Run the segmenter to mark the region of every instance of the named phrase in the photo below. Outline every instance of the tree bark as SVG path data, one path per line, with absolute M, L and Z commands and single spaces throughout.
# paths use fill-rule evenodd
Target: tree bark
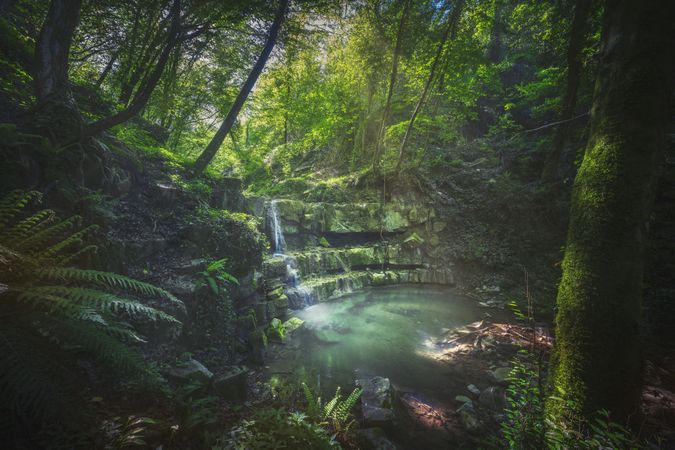
M 640 320 L 645 247 L 647 240 L 647 227 L 659 169 L 662 160 L 669 100 L 672 94 L 673 44 L 670 32 L 675 16 L 674 5 L 654 0 L 607 0 L 605 8 L 605 25 L 603 33 L 603 54 L 597 79 L 590 134 L 583 162 L 577 175 L 572 193 L 569 229 L 563 264 L 563 274 L 557 297 L 556 339 L 551 380 L 563 401 L 548 399 L 547 408 L 556 420 L 567 421 L 587 418 L 600 409 L 608 409 L 613 419 L 621 423 L 637 410 L 641 385 Z
M 412 1 L 410 0 L 404 0 L 402 12 L 397 31 L 396 40 L 392 61 L 392 68 L 390 73 L 390 77 L 387 96 L 384 110 L 382 116 L 381 123 L 376 142 L 376 146 L 373 156 L 372 165 L 374 171 L 379 168 L 381 148 L 382 148 L 387 119 L 389 117 L 394 88 L 398 72 L 398 64 L 402 41 L 404 25 L 408 16 Z
M 111 116 L 101 119 L 86 126 L 84 131 L 86 135 L 92 136 L 130 119 L 141 111 L 147 103 L 154 89 L 157 85 L 172 52 L 176 44 L 180 41 L 179 37 L 180 33 L 180 0 L 174 0 L 171 13 L 171 24 L 165 45 L 154 69 L 143 86 L 138 91 L 129 105 L 121 111 Z
M 563 100 L 563 106 L 560 120 L 563 121 L 556 131 L 553 148 L 546 161 L 542 173 L 542 181 L 549 182 L 553 181 L 557 178 L 559 165 L 565 141 L 570 125 L 570 120 L 573 116 L 577 98 L 577 94 L 581 79 L 582 67 L 581 56 L 585 42 L 588 19 L 591 11 L 591 0 L 577 0 L 573 18 L 567 55 L 567 77 L 566 88 Z
M 274 20 L 270 28 L 268 36 L 264 47 L 253 68 L 249 74 L 227 115 L 223 122 L 210 142 L 194 163 L 193 170 L 193 175 L 200 175 L 204 170 L 213 159 L 228 133 L 234 124 L 238 115 L 250 92 L 254 86 L 266 63 L 276 43 L 278 34 L 285 19 L 287 10 L 289 5 L 289 0 L 280 0 L 279 6 Z
M 461 10 L 463 6 L 464 0 L 458 0 L 454 7 L 450 18 L 449 19 L 441 41 L 438 46 L 432 66 L 421 95 L 416 105 L 407 127 L 400 147 L 398 161 L 395 169 L 395 173 L 399 172 L 406 152 L 407 144 L 413 129 L 415 121 L 423 106 L 435 76 L 436 69 L 443 53 L 447 41 L 452 31 L 452 37 L 454 38 Z
M 73 35 L 78 23 L 82 2 L 81 0 L 52 0 L 46 17 L 41 29 L 36 45 L 35 86 L 36 97 L 40 103 L 52 98 L 74 105 L 74 101 L 69 87 L 68 74 L 69 53 Z

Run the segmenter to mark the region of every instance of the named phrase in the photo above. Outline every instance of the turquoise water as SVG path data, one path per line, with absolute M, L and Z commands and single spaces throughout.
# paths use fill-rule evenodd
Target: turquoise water
M 438 362 L 432 355 L 440 350 L 436 345 L 436 339 L 449 329 L 480 320 L 481 312 L 475 301 L 458 295 L 453 289 L 430 286 L 405 285 L 372 288 L 342 297 L 330 302 L 317 304 L 296 313 L 305 323 L 271 367 L 282 373 L 304 372 L 320 383 L 323 391 L 332 391 L 339 385 L 348 390 L 357 378 L 376 375 L 386 377 L 399 386 L 419 392 L 432 394 L 447 390 L 453 379 L 447 363 Z

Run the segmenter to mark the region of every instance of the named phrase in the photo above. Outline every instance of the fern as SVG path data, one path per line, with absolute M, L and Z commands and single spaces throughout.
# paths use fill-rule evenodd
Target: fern
M 344 400 L 341 394 L 341 388 L 337 387 L 334 397 L 323 406 L 320 397 L 315 396 L 306 383 L 302 383 L 302 387 L 306 402 L 307 402 L 306 413 L 311 419 L 317 422 L 327 423 L 338 433 L 345 432 L 351 424 L 351 412 L 363 392 L 360 388 L 354 389 Z
M 84 245 L 84 240 L 97 229 L 96 224 L 77 230 L 81 217 L 75 216 L 59 221 L 52 210 L 44 210 L 29 214 L 24 211 L 30 203 L 41 199 L 40 193 L 15 191 L 0 200 L 0 387 L 0 408 L 18 417 L 26 417 L 34 420 L 63 419 L 63 411 L 78 411 L 79 408 L 65 407 L 69 400 L 76 397 L 76 386 L 68 387 L 76 377 L 71 368 L 77 365 L 68 362 L 84 352 L 115 372 L 136 374 L 139 381 L 157 382 L 161 376 L 148 369 L 140 354 L 129 343 L 145 342 L 127 321 L 180 324 L 173 316 L 140 302 L 138 298 L 161 298 L 184 310 L 184 304 L 165 290 L 131 278 L 108 272 L 78 268 L 71 265 L 83 255 L 96 249 L 93 245 Z

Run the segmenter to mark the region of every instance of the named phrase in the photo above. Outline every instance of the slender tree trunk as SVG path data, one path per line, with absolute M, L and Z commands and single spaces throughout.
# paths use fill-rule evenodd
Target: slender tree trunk
M 581 58 L 586 36 L 587 25 L 591 9 L 591 0 L 576 0 L 575 8 L 567 54 L 567 79 L 566 88 L 563 100 L 561 119 L 562 123 L 557 128 L 553 148 L 546 161 L 542 173 L 542 181 L 549 182 L 553 181 L 557 178 L 560 159 L 570 125 L 570 120 L 573 116 L 577 98 L 577 92 L 580 84 L 582 71 L 582 62 Z
M 458 0 L 454 7 L 450 18 L 449 19 L 441 41 L 438 46 L 435 57 L 421 95 L 416 105 L 407 127 L 400 147 L 398 161 L 395 169 L 395 173 L 399 173 L 402 162 L 405 156 L 407 145 L 414 126 L 414 123 L 423 106 L 433 81 L 437 67 L 443 53 L 443 51 L 452 31 L 453 39 L 456 32 L 457 24 L 459 20 L 460 13 L 463 6 L 464 0 Z
M 248 77 L 241 89 L 225 119 L 210 142 L 194 163 L 193 170 L 193 175 L 200 175 L 204 170 L 213 159 L 228 133 L 234 124 L 239 113 L 250 92 L 254 86 L 268 59 L 276 43 L 277 37 L 285 18 L 289 3 L 289 0 L 280 0 L 279 6 L 274 20 L 272 24 L 264 47 Z
M 36 44 L 35 85 L 36 96 L 39 102 L 43 102 L 50 97 L 74 105 L 74 101 L 70 92 L 68 77 L 68 71 L 69 53 L 73 35 L 78 23 L 82 0 L 52 0 Z
M 569 229 L 563 265 L 563 274 L 557 295 L 556 342 L 553 363 L 552 382 L 563 401 L 549 400 L 547 411 L 559 420 L 570 420 L 570 415 L 586 419 L 599 409 L 608 409 L 614 419 L 622 423 L 631 414 L 637 412 L 641 385 L 640 320 L 645 246 L 647 242 L 647 227 L 660 165 L 662 161 L 669 100 L 672 94 L 673 43 L 671 34 L 675 5 L 655 0 L 607 0 L 605 8 L 605 25 L 603 33 L 603 54 L 597 79 L 590 133 L 585 155 L 573 187 Z
M 105 79 L 106 79 L 108 75 L 115 63 L 119 55 L 120 51 L 118 49 L 111 57 L 109 61 L 106 65 L 104 69 L 101 73 L 95 84 L 96 87 L 100 87 Z
M 490 36 L 490 41 L 487 54 L 488 59 L 493 63 L 499 63 L 502 59 L 502 30 L 503 26 L 502 21 L 502 15 L 504 6 L 503 4 L 503 0 L 493 0 L 494 12 Z M 580 1 L 587 1 L 585 0 L 577 0 Z
M 373 170 L 379 169 L 381 149 L 383 144 L 384 134 L 391 107 L 391 101 L 393 96 L 394 88 L 398 72 L 398 65 L 400 52 L 402 43 L 403 30 L 411 6 L 412 0 L 404 0 L 400 19 L 397 31 L 395 46 L 392 59 L 392 68 L 390 73 L 390 77 L 387 96 L 384 110 L 382 116 L 381 123 L 377 138 L 375 150 L 373 156 L 372 164 Z
M 174 0 L 171 13 L 172 17 L 171 24 L 166 42 L 158 61 L 153 71 L 144 85 L 136 94 L 130 104 L 123 110 L 111 116 L 99 120 L 90 124 L 85 127 L 85 134 L 91 136 L 99 133 L 128 120 L 143 110 L 160 79 L 164 69 L 175 46 L 179 43 L 180 25 L 180 0 Z

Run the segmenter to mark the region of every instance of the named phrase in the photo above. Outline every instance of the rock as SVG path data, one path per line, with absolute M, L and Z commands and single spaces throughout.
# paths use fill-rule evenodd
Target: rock
M 463 425 L 467 430 L 471 432 L 476 431 L 480 429 L 481 425 L 474 407 L 472 402 L 467 402 L 457 409 L 457 412 Z
M 462 395 L 458 395 L 455 397 L 455 401 L 456 401 L 459 403 L 472 403 L 472 401 L 469 397 Z
M 208 264 L 206 259 L 200 258 L 196 259 L 192 259 L 187 263 L 173 268 L 178 273 L 184 275 L 193 275 L 206 270 Z
M 471 384 L 467 386 L 467 388 L 473 395 L 478 396 L 482 393 L 481 392 L 479 388 L 473 384 Z
M 503 389 L 499 387 L 492 386 L 487 388 L 480 394 L 479 401 L 480 404 L 494 411 L 499 411 L 503 410 L 506 406 L 506 401 Z
M 490 372 L 492 376 L 495 381 L 501 384 L 506 384 L 508 376 L 512 368 L 508 367 L 500 367 Z
M 368 450 L 395 450 L 397 449 L 396 445 L 387 438 L 383 429 L 374 427 L 374 428 L 359 429 L 354 432 L 354 438 L 361 449 Z
M 297 317 L 293 317 L 289 319 L 283 324 L 286 334 L 290 335 L 292 334 L 299 329 L 304 325 L 305 321 Z
M 235 402 L 242 402 L 246 400 L 247 392 L 247 381 L 248 369 L 243 366 L 233 366 L 226 372 L 215 377 L 213 383 L 213 389 L 216 394 L 225 399 Z
M 356 381 L 356 385 L 362 388 L 361 403 L 364 422 L 368 425 L 386 425 L 392 421 L 394 417 L 392 406 L 392 389 L 391 384 L 388 378 L 376 377 L 365 379 L 360 379 Z
M 206 383 L 213 377 L 213 373 L 202 364 L 191 358 L 186 361 L 182 362 L 180 366 L 170 368 L 167 373 L 168 377 L 178 382 L 198 381 L 201 382 Z

